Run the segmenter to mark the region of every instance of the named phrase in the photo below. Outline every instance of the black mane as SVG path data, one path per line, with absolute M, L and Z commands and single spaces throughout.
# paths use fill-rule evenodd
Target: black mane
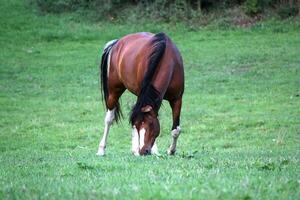
M 142 121 L 144 118 L 145 113 L 141 112 L 141 108 L 147 105 L 148 105 L 152 106 L 153 110 L 157 113 L 161 103 L 162 99 L 160 98 L 160 94 L 158 90 L 151 84 L 154 74 L 159 63 L 164 54 L 166 46 L 166 35 L 163 33 L 159 33 L 155 35 L 154 36 L 152 42 L 151 40 L 152 46 L 152 51 L 150 55 L 147 71 L 143 80 L 142 83 L 141 91 L 139 95 L 136 103 L 131 112 L 130 121 L 133 126 L 136 121 Z

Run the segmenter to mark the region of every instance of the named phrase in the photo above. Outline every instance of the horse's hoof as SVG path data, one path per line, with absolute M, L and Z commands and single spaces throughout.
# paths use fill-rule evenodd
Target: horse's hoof
M 105 155 L 105 151 L 103 149 L 99 149 L 97 153 L 95 154 L 98 156 L 104 156 Z
M 156 150 L 151 150 L 151 154 L 157 156 L 161 156 L 161 154 Z
M 168 155 L 174 155 L 176 151 L 177 150 L 173 150 L 169 149 L 167 152 Z

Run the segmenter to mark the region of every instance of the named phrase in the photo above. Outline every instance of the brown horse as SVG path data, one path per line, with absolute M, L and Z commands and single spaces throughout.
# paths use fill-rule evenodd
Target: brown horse
M 177 139 L 180 133 L 180 116 L 182 101 L 182 97 L 184 90 L 184 72 L 182 59 L 178 49 L 168 36 L 163 33 L 154 34 L 150 33 L 134 33 L 126 36 L 118 40 L 114 40 L 107 43 L 104 48 L 100 69 L 101 71 L 101 82 L 103 98 L 104 98 L 107 110 L 105 121 L 105 125 L 104 134 L 100 142 L 97 155 L 104 155 L 109 129 L 113 121 L 118 121 L 121 115 L 120 105 L 118 101 L 120 97 L 126 89 L 138 96 L 137 101 L 131 112 L 130 121 L 133 128 L 132 137 L 132 151 L 134 155 L 158 154 L 157 147 L 155 141 L 160 132 L 160 126 L 158 118 L 158 113 L 163 99 L 168 100 L 172 109 L 173 121 L 171 134 L 172 136 L 172 142 L 167 154 L 175 154 Z

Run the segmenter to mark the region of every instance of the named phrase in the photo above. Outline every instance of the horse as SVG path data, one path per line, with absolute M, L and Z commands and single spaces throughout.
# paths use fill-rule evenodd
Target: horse
M 126 89 L 137 96 L 137 100 L 130 113 L 130 122 L 132 126 L 132 153 L 137 156 L 142 155 L 155 154 L 159 155 L 158 149 L 156 143 L 156 139 L 160 133 L 160 124 L 158 118 L 158 112 L 163 100 L 167 100 L 172 110 L 173 123 L 171 131 L 172 141 L 167 153 L 172 156 L 176 150 L 177 140 L 180 134 L 180 117 L 182 102 L 182 98 L 184 91 L 184 74 L 183 61 L 179 50 L 169 37 L 163 32 L 156 34 L 144 32 L 126 35 L 120 39 L 109 41 L 105 46 L 102 55 L 100 67 L 101 88 L 102 96 L 107 110 L 104 122 L 105 126 L 103 135 L 98 148 L 97 155 L 102 156 L 105 154 L 106 145 L 109 132 L 111 126 L 114 121 L 118 122 L 123 115 L 120 108 L 119 99 Z

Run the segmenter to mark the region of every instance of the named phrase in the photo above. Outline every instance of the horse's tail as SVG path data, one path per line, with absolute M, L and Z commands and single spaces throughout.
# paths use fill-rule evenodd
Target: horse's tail
M 158 65 L 162 58 L 164 54 L 166 48 L 166 44 L 167 36 L 162 32 L 157 34 L 156 34 L 151 41 L 152 46 L 152 50 L 149 59 L 147 71 L 142 82 L 142 85 L 141 90 L 139 96 L 135 105 L 132 109 L 130 119 L 131 124 L 134 125 L 134 122 L 138 120 L 143 120 L 144 115 L 145 114 L 141 112 L 141 108 L 147 105 L 148 105 L 152 106 L 155 111 L 158 111 L 161 102 L 159 91 L 157 91 L 151 83 L 152 80 Z
M 119 40 L 112 40 L 106 44 L 103 51 L 102 56 L 100 67 L 101 88 L 102 97 L 103 98 L 101 99 L 105 101 L 105 105 L 107 109 L 108 91 L 108 68 L 110 64 L 110 56 L 112 48 L 118 41 Z M 116 122 L 118 122 L 120 118 L 121 116 L 122 118 L 122 113 L 121 111 L 119 102 L 117 102 L 116 107 L 115 114 L 115 118 Z

